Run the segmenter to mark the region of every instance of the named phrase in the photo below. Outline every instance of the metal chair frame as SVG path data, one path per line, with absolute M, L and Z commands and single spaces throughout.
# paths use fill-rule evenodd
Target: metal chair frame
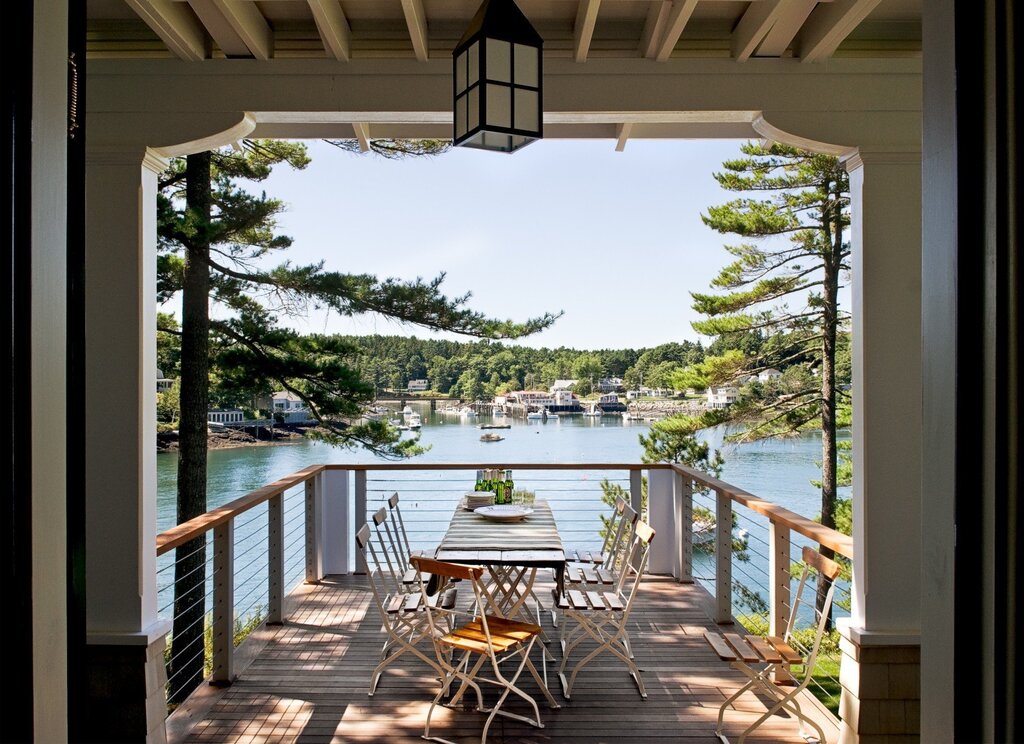
M 443 670 L 441 689 L 431 702 L 426 718 L 423 739 L 453 744 L 429 733 L 433 710 L 449 692 L 453 683 L 459 680 L 460 686 L 445 707 L 455 707 L 470 688 L 477 694 L 477 711 L 489 713 L 481 734 L 481 744 L 485 744 L 490 726 L 498 715 L 522 721 L 543 729 L 537 702 L 516 684 L 523 672 L 527 671 L 534 679 L 552 708 L 560 708 L 528 656 L 542 630 L 536 625 L 487 614 L 488 607 L 494 608 L 482 583 L 484 568 L 443 562 L 415 555 L 411 563 L 417 569 L 420 589 L 439 667 Z M 431 574 L 442 589 L 452 580 L 470 581 L 474 594 L 473 612 L 429 604 L 427 574 Z M 533 708 L 533 719 L 501 709 L 507 698 L 513 694 L 525 700 Z M 481 683 L 500 687 L 502 691 L 493 707 L 485 708 Z M 500 665 L 518 658 L 518 663 L 510 675 L 503 674 Z M 478 676 L 481 669 L 488 660 L 495 679 Z M 437 623 L 439 614 L 444 617 L 450 629 L 446 631 Z M 455 620 L 460 616 L 469 621 L 456 627 Z M 470 666 L 470 660 L 475 654 L 479 658 Z
M 723 702 L 720 708 L 715 733 L 722 742 L 730 744 L 723 731 L 724 713 L 744 692 L 756 688 L 776 701 L 755 721 L 742 732 L 738 739 L 738 744 L 743 744 L 747 736 L 772 716 L 783 710 L 795 716 L 799 722 L 799 735 L 809 741 L 813 739 L 805 730 L 805 722 L 813 728 L 820 744 L 826 743 L 824 731 L 818 723 L 802 712 L 797 698 L 807 687 L 811 680 L 833 600 L 836 579 L 842 566 L 805 545 L 803 549 L 803 559 L 805 564 L 790 612 L 783 638 L 748 636 L 743 640 L 734 634 L 721 635 L 705 632 L 705 637 L 721 658 L 731 661 L 731 665 L 748 677 L 749 681 Z M 805 655 L 793 650 L 796 621 L 811 568 L 831 582 L 821 611 L 815 607 L 815 598 L 810 603 L 817 617 L 816 631 L 812 645 Z M 791 681 L 789 667 L 801 664 L 804 668 L 803 681 L 785 691 L 772 680 L 783 678 Z M 751 664 L 751 658 L 760 660 Z
M 366 559 L 368 584 L 382 622 L 382 629 L 386 637 L 380 653 L 380 660 L 371 674 L 368 696 L 373 697 L 383 672 L 392 664 L 407 653 L 418 658 L 434 670 L 439 678 L 444 676 L 443 671 L 437 662 L 417 647 L 420 642 L 429 638 L 431 631 L 420 592 L 403 592 L 399 578 L 395 574 L 386 549 L 380 550 L 374 547 L 370 525 L 366 524 L 356 533 L 357 546 Z M 433 604 L 454 605 L 457 596 L 454 588 L 429 600 Z M 378 540 L 384 549 L 382 537 L 378 531 Z M 385 581 L 388 587 L 378 586 Z
M 577 626 L 564 637 L 563 657 L 559 672 L 563 687 L 563 695 L 569 700 L 578 672 L 603 653 L 609 653 L 623 662 L 634 681 L 642 698 L 646 699 L 647 695 L 639 669 L 633 659 L 628 638 L 627 625 L 646 566 L 655 531 L 645 522 L 638 520 L 634 523 L 633 534 L 614 590 L 601 592 L 570 590 L 559 600 L 559 606 L 568 618 L 576 621 Z M 587 639 L 595 640 L 597 647 L 577 662 L 567 679 L 565 669 L 576 648 Z

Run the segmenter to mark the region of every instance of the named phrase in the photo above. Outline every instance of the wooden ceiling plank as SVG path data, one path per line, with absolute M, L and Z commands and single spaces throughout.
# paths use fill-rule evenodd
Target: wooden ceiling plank
M 366 153 L 370 151 L 370 127 L 369 123 L 359 122 L 353 122 L 352 125 L 359 147 L 361 153 Z
M 755 52 L 756 56 L 765 57 L 778 57 L 785 53 L 817 4 L 817 0 L 786 0 L 780 9 L 775 23 L 765 36 Z
M 187 5 L 169 0 L 126 0 L 128 5 L 159 37 L 176 56 L 186 61 L 201 61 L 207 57 L 206 35 L 203 27 Z
M 800 56 L 802 62 L 816 62 L 827 58 L 833 54 L 839 45 L 870 12 L 879 4 L 881 0 L 836 0 L 832 2 L 819 4 L 809 17 L 800 34 Z
M 255 3 L 250 0 L 213 0 L 214 4 L 221 12 L 234 31 L 241 39 L 253 56 L 260 60 L 269 60 L 273 55 L 273 34 L 266 20 Z
M 416 58 L 420 61 L 427 61 L 429 57 L 428 32 L 426 18 L 422 0 L 402 0 L 402 6 Z
M 348 61 L 351 57 L 351 32 L 349 24 L 339 0 L 306 0 L 313 16 L 320 36 L 326 51 L 340 61 Z
M 633 127 L 633 122 L 625 122 L 617 126 L 617 140 L 615 148 L 616 152 L 623 152 Z
M 574 28 L 574 57 L 576 62 L 585 62 L 588 54 L 595 27 L 601 0 L 580 0 Z
M 658 47 L 656 59 L 661 62 L 668 60 L 697 5 L 697 0 L 673 0 L 670 12 L 667 20 L 665 32 Z
M 645 58 L 652 59 L 656 56 L 659 42 L 664 35 L 664 31 L 671 8 L 671 3 L 667 0 L 656 0 L 650 2 L 647 15 L 641 36 L 639 50 L 640 55 Z

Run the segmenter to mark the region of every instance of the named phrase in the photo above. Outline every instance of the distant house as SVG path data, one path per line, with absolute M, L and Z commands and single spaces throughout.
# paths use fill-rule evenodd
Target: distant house
M 660 398 L 671 397 L 675 394 L 674 390 L 666 388 L 653 388 L 641 386 L 638 390 L 631 390 L 626 392 L 627 400 L 634 400 L 645 397 Z
M 236 409 L 212 409 L 208 411 L 207 418 L 208 422 L 223 424 L 240 422 L 246 419 L 242 410 Z
M 738 396 L 738 388 L 734 386 L 723 386 L 719 387 L 709 387 L 706 392 L 707 398 L 707 407 L 713 409 L 720 409 L 725 408 L 736 401 Z
M 603 393 L 620 391 L 624 389 L 623 379 L 620 377 L 606 377 L 604 378 L 599 378 L 597 385 L 597 391 Z
M 280 391 L 274 393 L 272 397 L 273 409 L 277 412 L 283 412 L 297 410 L 306 410 L 305 402 L 296 394 L 286 391 Z
M 554 381 L 550 388 L 550 392 L 553 393 L 560 390 L 569 390 L 579 382 L 575 379 L 559 379 Z
M 782 377 L 782 372 L 774 368 L 769 368 L 761 371 L 757 376 L 758 380 L 763 383 Z
M 415 379 L 413 380 L 409 380 L 407 386 L 407 390 L 411 392 L 420 392 L 428 390 L 429 386 L 429 381 L 426 379 Z

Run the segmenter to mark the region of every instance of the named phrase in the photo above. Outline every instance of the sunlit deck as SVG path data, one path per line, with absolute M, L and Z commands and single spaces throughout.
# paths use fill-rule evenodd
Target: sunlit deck
M 398 671 L 385 672 L 374 698 L 367 697 L 367 683 L 384 635 L 364 579 L 351 576 L 329 576 L 318 585 L 301 588 L 292 596 L 297 600 L 286 626 L 265 630 L 266 644 L 232 686 L 220 690 L 205 685 L 167 721 L 170 742 L 390 742 L 419 740 L 428 704 L 437 688 L 422 664 L 397 662 Z M 554 711 L 541 706 L 544 730 L 499 717 L 490 729 L 489 742 L 636 742 L 652 740 L 718 741 L 713 732 L 720 702 L 742 684 L 742 675 L 717 658 L 704 641 L 702 632 L 713 625 L 707 608 L 712 599 L 701 587 L 653 577 L 645 582 L 632 617 L 634 649 L 650 697 L 642 701 L 623 666 L 604 657 L 579 675 L 571 702 L 563 699 L 555 668 L 549 663 L 549 684 L 563 708 Z M 460 742 L 478 741 L 484 717 L 475 712 L 437 709 L 433 733 Z M 779 715 L 760 728 L 750 742 L 802 742 L 793 720 Z M 736 736 L 766 709 L 758 699 L 748 694 L 727 718 L 726 734 Z M 816 713 L 832 743 L 839 736 L 834 720 L 824 712 Z M 543 621 L 550 637 L 558 638 L 546 612 Z M 821 712 L 819 704 L 809 697 L 802 707 Z M 556 641 L 549 647 L 561 658 Z

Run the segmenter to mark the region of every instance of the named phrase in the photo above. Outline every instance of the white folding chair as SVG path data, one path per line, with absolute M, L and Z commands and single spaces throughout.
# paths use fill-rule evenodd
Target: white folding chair
M 755 688 L 776 701 L 756 720 L 743 731 L 738 739 L 738 744 L 742 744 L 750 733 L 779 711 L 784 710 L 798 718 L 801 738 L 810 739 L 803 725 L 808 723 L 815 730 L 820 744 L 826 743 L 825 735 L 819 724 L 802 712 L 797 698 L 806 688 L 811 680 L 824 631 L 831 608 L 835 586 L 834 581 L 841 571 L 841 565 L 805 545 L 802 554 L 805 565 L 791 609 L 784 637 L 747 635 L 743 637 L 734 633 L 719 634 L 706 631 L 705 638 L 721 659 L 732 662 L 732 666 L 745 674 L 750 680 L 721 704 L 715 734 L 726 744 L 730 743 L 722 731 L 725 712 L 744 692 Z M 803 600 L 804 588 L 812 584 L 808 581 L 812 569 L 817 572 L 819 581 L 827 579 L 830 585 L 820 612 L 815 606 L 817 592 L 813 590 L 808 605 L 814 609 L 817 623 L 813 643 L 801 653 L 793 647 L 802 647 L 794 635 L 798 612 Z M 803 665 L 803 679 L 798 685 L 783 687 L 776 683 L 776 678 L 790 680 L 789 668 L 794 665 Z
M 628 638 L 627 625 L 640 585 L 655 532 L 647 523 L 637 520 L 633 528 L 633 535 L 623 561 L 617 584 L 612 591 L 570 590 L 559 598 L 558 607 L 569 620 L 573 620 L 578 624 L 564 638 L 563 657 L 559 672 L 563 687 L 563 695 L 569 700 L 578 673 L 601 654 L 608 653 L 622 661 L 633 679 L 642 698 L 646 699 L 647 695 L 640 672 L 632 658 Z M 589 638 L 598 645 L 574 665 L 570 676 L 566 678 L 566 666 L 578 646 Z
M 599 587 L 603 590 L 611 589 L 617 582 L 616 577 L 622 561 L 622 556 L 630 542 L 634 526 L 639 516 L 629 503 L 620 497 L 616 497 L 605 533 L 604 541 L 600 551 L 591 551 L 575 548 L 565 550 L 568 561 L 563 578 L 564 590 Z M 557 600 L 552 606 L 550 611 L 553 625 L 558 628 Z
M 402 592 L 400 580 L 390 566 L 386 553 L 375 547 L 371 538 L 372 532 L 368 523 L 357 532 L 356 542 L 366 561 L 368 582 L 386 637 L 380 655 L 381 659 L 371 674 L 368 695 L 373 696 L 383 672 L 407 652 L 429 665 L 439 677 L 443 677 L 443 671 L 436 661 L 417 647 L 420 642 L 429 638 L 430 629 L 421 592 Z M 430 604 L 453 609 L 457 599 L 456 590 L 452 588 L 431 598 Z
M 536 701 L 516 684 L 525 669 L 532 676 L 552 708 L 559 708 L 528 655 L 542 630 L 538 625 L 487 614 L 488 602 L 486 592 L 481 583 L 484 568 L 443 562 L 415 555 L 411 560 L 418 573 L 422 603 L 425 607 L 438 665 L 444 670 L 441 689 L 431 703 L 427 714 L 423 739 L 451 743 L 430 735 L 430 724 L 434 709 L 449 691 L 453 682 L 460 681 L 460 687 L 447 705 L 455 707 L 469 688 L 476 693 L 478 711 L 489 713 L 481 733 L 481 744 L 485 744 L 490 726 L 497 715 L 522 721 L 543 729 Z M 455 579 L 471 582 L 475 600 L 472 613 L 429 602 L 427 575 L 433 576 L 433 583 L 442 588 Z M 535 714 L 532 718 L 503 710 L 502 706 L 511 693 L 528 702 Z M 502 692 L 491 708 L 485 708 L 481 684 L 497 686 Z M 481 669 L 489 660 L 494 679 L 480 676 Z M 500 665 L 507 662 L 515 664 L 511 675 L 503 673 Z M 456 617 L 465 618 L 465 622 L 455 625 Z M 451 624 L 441 624 L 442 619 Z

